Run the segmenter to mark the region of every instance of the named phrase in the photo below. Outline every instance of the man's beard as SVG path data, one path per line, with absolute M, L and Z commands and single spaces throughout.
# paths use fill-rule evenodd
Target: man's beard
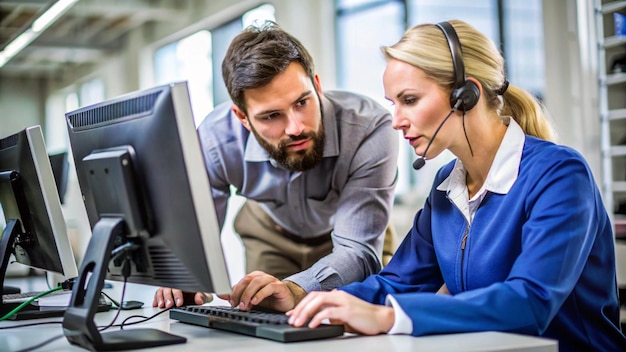
M 287 139 L 282 141 L 276 146 L 272 145 L 260 136 L 250 122 L 251 129 L 260 145 L 269 153 L 270 157 L 283 167 L 291 171 L 305 171 L 311 169 L 321 161 L 323 156 L 325 140 L 325 136 L 322 123 L 320 129 L 316 132 L 309 132 L 296 136 L 291 136 Z M 313 143 L 313 148 L 289 153 L 288 150 L 288 144 L 299 140 L 310 139 Z

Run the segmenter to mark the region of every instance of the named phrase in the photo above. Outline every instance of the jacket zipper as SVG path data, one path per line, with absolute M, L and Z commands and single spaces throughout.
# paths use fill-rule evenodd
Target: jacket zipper
M 464 282 L 464 252 L 469 231 L 469 224 L 467 224 L 466 229 L 464 235 L 462 239 L 461 248 L 461 252 L 460 273 L 460 280 L 461 292 L 465 291 Z

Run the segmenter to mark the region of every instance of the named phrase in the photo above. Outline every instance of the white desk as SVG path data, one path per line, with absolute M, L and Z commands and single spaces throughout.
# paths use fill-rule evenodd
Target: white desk
M 558 352 L 557 341 L 509 333 L 490 332 L 442 335 L 422 337 L 403 336 L 397 335 L 362 336 L 347 334 L 339 338 L 297 343 L 283 343 L 185 324 L 172 320 L 165 313 L 146 323 L 125 327 L 129 330 L 137 327 L 158 329 L 188 338 L 186 343 L 156 348 L 149 350 L 182 352 L 189 351 L 244 351 L 248 352 L 261 351 L 296 351 L 300 352 L 315 351 L 347 351 L 351 352 L 378 351 L 390 352 L 395 351 L 435 351 L 439 352 L 454 351 L 525 351 Z M 33 346 L 50 338 L 63 334 L 61 324 L 55 324 L 4 330 L 0 330 L 0 351 L 13 351 Z M 140 310 L 123 311 L 117 321 L 121 322 L 125 316 L 141 314 L 147 317 L 159 311 L 151 306 L 154 287 L 139 285 L 132 285 L 127 290 L 126 299 L 135 299 L 144 301 L 147 307 Z M 85 351 L 81 347 L 70 345 L 64 336 L 35 351 Z M 0 327 L 44 321 L 56 321 L 61 322 L 63 318 L 48 318 L 50 319 L 0 322 Z M 100 326 L 108 325 L 116 311 L 96 314 L 96 323 Z M 113 294 L 118 292 L 117 282 Z M 112 296 L 116 301 L 119 297 Z

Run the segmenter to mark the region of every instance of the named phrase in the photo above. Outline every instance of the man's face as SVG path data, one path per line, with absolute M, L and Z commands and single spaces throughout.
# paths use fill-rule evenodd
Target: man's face
M 292 63 L 285 71 L 278 75 L 269 83 L 262 87 L 245 90 L 244 95 L 247 110 L 247 114 L 233 106 L 233 110 L 244 126 L 253 133 L 259 142 L 268 152 L 271 158 L 287 169 L 294 171 L 304 171 L 313 167 L 321 161 L 323 155 L 324 139 L 320 98 L 321 89 L 317 75 L 314 84 L 299 63 Z

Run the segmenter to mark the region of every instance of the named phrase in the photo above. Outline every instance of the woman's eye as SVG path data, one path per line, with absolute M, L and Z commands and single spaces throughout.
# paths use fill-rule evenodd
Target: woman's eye
M 407 104 L 413 104 L 418 100 L 414 97 L 407 97 L 404 99 L 404 103 Z

